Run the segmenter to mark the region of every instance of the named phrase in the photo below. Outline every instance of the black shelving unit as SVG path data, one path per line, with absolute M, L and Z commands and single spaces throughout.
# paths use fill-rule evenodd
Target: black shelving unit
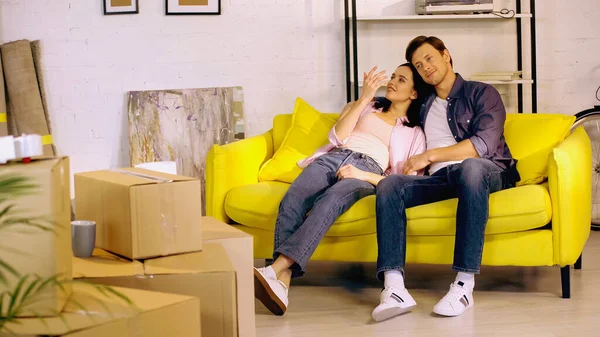
M 346 75 L 347 103 L 358 97 L 359 92 L 358 69 L 358 50 L 356 4 L 356 0 L 344 0 L 345 16 L 345 21 Z M 531 85 L 532 105 L 531 113 L 537 113 L 537 90 L 536 47 L 535 0 L 530 0 L 530 12 L 525 14 L 531 14 L 530 20 L 531 42 L 530 50 L 531 76 L 532 83 L 526 85 Z M 519 70 L 523 71 L 523 60 L 522 17 L 517 16 L 522 14 L 522 4 L 521 0 L 516 0 L 516 6 L 515 15 L 517 34 L 517 61 Z M 523 83 L 517 83 L 518 109 L 519 114 L 523 112 Z M 459 18 L 460 14 L 455 16 Z M 352 32 L 352 38 L 349 37 Z

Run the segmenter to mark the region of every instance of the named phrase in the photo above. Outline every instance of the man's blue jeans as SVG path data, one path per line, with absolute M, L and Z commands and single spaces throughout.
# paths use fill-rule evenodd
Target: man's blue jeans
M 273 256 L 275 260 L 281 253 L 295 261 L 291 268 L 293 277 L 303 276 L 305 267 L 320 241 L 336 219 L 360 199 L 369 195 L 375 194 L 375 187 L 368 182 L 356 179 L 345 179 L 338 181 L 336 174 L 339 168 L 345 165 L 350 164 L 361 170 L 379 174 L 383 173 L 381 168 L 370 156 L 345 149 L 336 149 L 319 157 L 304 169 L 292 184 L 281 201 L 275 229 L 274 245 L 275 251 Z
M 419 176 L 391 175 L 379 182 L 376 191 L 376 208 L 378 249 L 377 278 L 383 281 L 383 272 L 390 270 L 399 270 L 404 272 L 406 253 L 406 230 L 407 224 L 406 209 L 415 206 L 458 197 L 453 269 L 461 272 L 479 273 L 484 242 L 484 235 L 489 213 L 489 195 L 494 192 L 515 186 L 503 169 L 490 160 L 478 158 L 469 158 L 458 164 L 454 164 L 437 171 L 431 176 Z

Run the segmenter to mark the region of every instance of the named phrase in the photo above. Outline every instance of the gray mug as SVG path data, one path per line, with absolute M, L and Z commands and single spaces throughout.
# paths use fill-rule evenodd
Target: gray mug
M 96 231 L 96 223 L 93 221 L 80 220 L 71 222 L 72 228 L 72 249 L 74 256 L 84 258 L 93 256 L 91 255 L 95 247 Z

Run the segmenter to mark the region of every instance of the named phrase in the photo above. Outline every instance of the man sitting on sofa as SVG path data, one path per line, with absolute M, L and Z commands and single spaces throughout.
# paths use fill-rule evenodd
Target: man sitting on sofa
M 403 168 L 404 175 L 389 175 L 378 184 L 376 194 L 378 255 L 377 268 L 377 278 L 384 281 L 385 287 L 381 294 L 381 302 L 373 312 L 373 318 L 378 322 L 411 310 L 417 304 L 404 287 L 407 224 L 406 209 L 415 206 L 458 197 L 453 269 L 458 273 L 448 292 L 433 308 L 434 313 L 445 316 L 457 316 L 473 306 L 474 275 L 480 271 L 486 224 L 488 220 L 489 195 L 494 192 L 514 186 L 520 178 L 516 170 L 516 164 L 503 136 L 506 111 L 500 96 L 496 89 L 484 83 L 463 80 L 461 76 L 453 71 L 451 55 L 441 40 L 435 37 L 418 36 L 410 42 L 406 51 L 406 59 L 414 65 L 425 82 L 434 86 L 436 94 L 430 96 L 421 109 L 421 119 L 427 142 L 427 151 L 409 158 Z M 429 172 L 424 176 L 407 175 L 427 167 Z

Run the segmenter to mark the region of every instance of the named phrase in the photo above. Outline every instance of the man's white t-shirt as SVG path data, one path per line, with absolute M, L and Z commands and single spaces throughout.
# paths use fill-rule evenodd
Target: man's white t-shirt
M 430 108 L 426 118 L 424 131 L 425 133 L 428 150 L 438 148 L 451 146 L 457 144 L 457 143 L 450 129 L 447 118 L 448 101 L 440 98 L 436 97 Z M 463 162 L 462 161 L 457 161 L 439 162 L 430 164 L 429 173 L 431 175 L 440 169 L 453 164 Z

